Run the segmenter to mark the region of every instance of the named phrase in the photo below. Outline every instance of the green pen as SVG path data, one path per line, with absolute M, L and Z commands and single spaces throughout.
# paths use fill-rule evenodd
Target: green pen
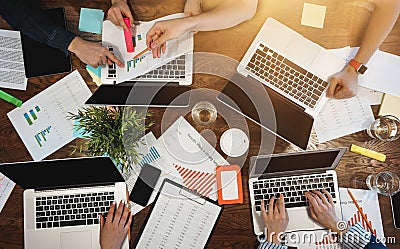
M 20 107 L 21 106 L 23 102 L 22 101 L 7 93 L 1 90 L 0 91 L 0 98 L 18 107 Z

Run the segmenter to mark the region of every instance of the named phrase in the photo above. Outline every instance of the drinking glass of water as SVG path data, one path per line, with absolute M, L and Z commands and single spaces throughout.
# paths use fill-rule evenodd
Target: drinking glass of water
M 381 172 L 376 174 L 372 174 L 367 177 L 366 182 L 367 185 L 369 189 L 370 189 L 386 196 L 391 196 L 400 191 L 400 181 L 399 176 L 398 176 L 394 173 L 387 171 L 383 172 Z
M 208 126 L 215 122 L 215 121 L 217 117 L 217 111 L 214 105 L 211 103 L 207 101 L 201 101 L 197 103 L 196 103 L 192 109 L 192 110 L 191 114 L 193 119 L 196 124 L 204 126 Z
M 399 138 L 400 136 L 400 121 L 397 117 L 390 115 L 386 115 L 377 119 L 373 122 L 372 122 L 370 126 L 367 130 L 367 132 L 370 137 L 384 141 L 393 141 Z

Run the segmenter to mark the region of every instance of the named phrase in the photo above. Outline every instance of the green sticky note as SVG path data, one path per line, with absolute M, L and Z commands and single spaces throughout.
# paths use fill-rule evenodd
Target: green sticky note
M 78 27 L 79 31 L 85 32 L 89 32 L 99 34 L 103 33 L 102 32 L 102 25 L 104 17 L 104 13 L 103 10 L 99 9 L 83 8 L 81 8 L 80 14 L 79 25 Z

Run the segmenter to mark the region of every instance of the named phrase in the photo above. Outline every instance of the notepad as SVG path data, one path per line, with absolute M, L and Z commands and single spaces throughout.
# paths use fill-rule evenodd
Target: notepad
M 314 4 L 304 3 L 302 16 L 301 23 L 302 25 L 319 28 L 323 28 L 326 10 L 326 6 L 323 6 Z
M 84 32 L 89 32 L 99 34 L 101 34 L 102 29 L 102 25 L 104 17 L 104 13 L 103 10 L 97 9 L 85 8 L 81 8 L 80 14 L 79 25 L 78 30 Z
M 394 95 L 385 94 L 383 98 L 379 112 L 378 116 L 389 115 L 393 115 L 400 119 L 400 97 L 392 96 Z

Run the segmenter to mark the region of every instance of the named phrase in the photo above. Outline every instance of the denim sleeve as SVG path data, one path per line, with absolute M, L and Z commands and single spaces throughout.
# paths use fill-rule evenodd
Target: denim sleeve
M 282 245 L 278 244 L 270 243 L 272 242 L 264 241 L 266 242 L 261 242 L 259 246 L 258 245 L 258 249 L 287 249 L 287 246 Z
M 0 14 L 8 23 L 11 26 L 15 29 L 35 40 L 46 45 L 57 48 L 66 53 L 69 45 L 76 35 L 68 31 L 64 27 L 54 24 L 52 21 L 44 11 L 40 9 L 40 5 L 39 0 L 0 0 Z

